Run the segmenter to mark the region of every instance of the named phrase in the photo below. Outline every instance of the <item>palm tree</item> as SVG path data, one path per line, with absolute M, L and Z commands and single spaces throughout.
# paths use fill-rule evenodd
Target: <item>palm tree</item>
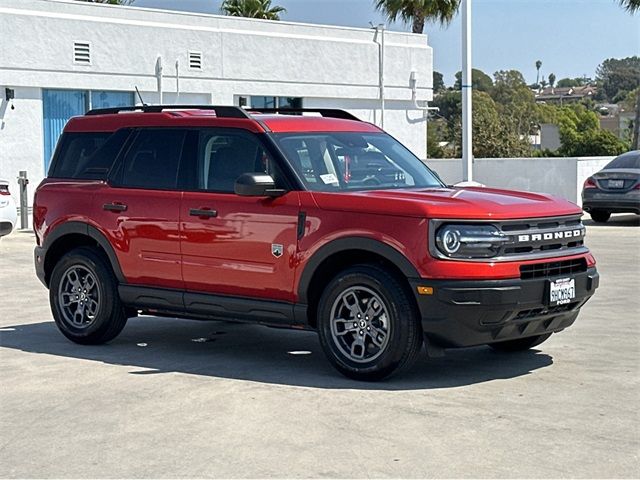
M 221 11 L 225 14 L 230 16 L 256 18 L 271 20 L 280 20 L 280 13 L 286 12 L 286 8 L 279 6 L 271 6 L 271 0 L 224 0 L 221 5 Z
M 635 13 L 636 11 L 640 10 L 640 0 L 618 0 L 621 6 L 631 13 Z
M 554 73 L 550 73 L 548 77 L 549 84 L 553 89 L 556 79 L 556 77 Z
M 399 19 L 406 23 L 411 23 L 413 33 L 423 33 L 426 20 L 440 23 L 442 25 L 448 25 L 452 20 L 456 14 L 459 8 L 461 0 L 374 0 L 377 9 L 383 11 L 389 20 L 393 22 Z
M 535 64 L 537 72 L 536 84 L 540 84 L 539 79 L 540 69 L 542 65 L 542 61 L 541 60 L 537 60 Z

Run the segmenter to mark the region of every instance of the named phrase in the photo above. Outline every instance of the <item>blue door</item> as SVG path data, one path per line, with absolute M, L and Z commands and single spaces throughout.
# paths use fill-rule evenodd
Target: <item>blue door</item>
M 74 116 L 82 115 L 86 112 L 87 106 L 87 91 L 65 90 L 43 90 L 44 158 L 45 166 L 45 172 L 47 172 L 49 167 L 50 161 L 59 137 L 67 121 Z
M 84 115 L 89 108 L 107 108 L 134 105 L 134 96 L 132 92 L 102 91 L 60 90 L 47 89 L 43 91 L 44 143 L 45 172 L 47 172 L 56 145 L 65 125 L 70 118 L 74 116 Z

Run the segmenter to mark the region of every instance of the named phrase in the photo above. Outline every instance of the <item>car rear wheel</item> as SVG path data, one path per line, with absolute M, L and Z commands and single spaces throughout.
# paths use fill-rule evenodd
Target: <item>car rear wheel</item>
M 126 312 L 120 300 L 117 289 L 117 281 L 107 260 L 98 250 L 88 247 L 80 247 L 64 255 L 54 267 L 49 287 L 50 291 L 50 302 L 54 319 L 60 331 L 69 339 L 80 344 L 103 344 L 115 338 L 123 329 L 127 320 Z
M 527 350 L 539 345 L 548 339 L 551 335 L 551 333 L 519 339 L 495 343 L 488 345 L 494 350 L 502 352 L 514 352 Z
M 397 278 L 384 269 L 370 265 L 359 265 L 344 270 L 329 283 L 322 295 L 318 309 L 318 327 L 321 344 L 326 355 L 334 367 L 344 375 L 353 379 L 370 381 L 382 379 L 413 364 L 422 346 L 422 331 L 417 311 L 407 290 Z
M 606 211 L 599 210 L 595 210 L 590 213 L 590 215 L 593 220 L 594 221 L 598 223 L 606 223 L 609 219 L 611 215 L 611 213 Z

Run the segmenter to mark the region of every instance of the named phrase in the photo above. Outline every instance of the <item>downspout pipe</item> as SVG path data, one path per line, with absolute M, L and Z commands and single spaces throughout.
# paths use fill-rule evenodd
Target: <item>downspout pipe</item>
M 385 47 L 385 25 L 381 23 L 375 27 L 375 32 L 376 32 L 374 41 L 378 44 L 379 62 L 378 75 L 379 73 L 379 88 L 380 112 L 380 127 L 384 129 L 385 99 L 384 69 Z
M 425 149 L 425 158 L 428 158 L 428 151 L 426 145 L 428 142 L 428 115 L 429 111 L 439 112 L 439 107 L 431 107 L 428 105 L 428 101 L 425 100 L 423 105 L 420 105 L 417 98 L 417 88 L 418 76 L 416 71 L 411 71 L 409 85 L 410 83 L 411 95 L 411 99 L 413 106 L 415 109 L 423 111 L 425 116 L 425 134 L 426 138 Z
M 159 104 L 162 105 L 163 103 L 163 86 L 162 82 L 163 70 L 163 65 L 162 56 L 158 56 L 156 63 L 156 69 L 157 89 L 159 96 Z

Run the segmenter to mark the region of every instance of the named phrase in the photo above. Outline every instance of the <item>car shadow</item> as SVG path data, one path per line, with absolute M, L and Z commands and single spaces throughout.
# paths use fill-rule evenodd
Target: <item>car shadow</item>
M 592 220 L 585 214 L 585 217 L 583 217 L 583 224 L 587 226 L 594 227 L 628 226 L 633 227 L 640 227 L 640 215 L 632 214 L 613 214 L 609 220 L 605 223 L 597 223 Z
M 314 332 L 268 328 L 258 325 L 223 322 L 205 322 L 148 317 L 130 319 L 120 336 L 107 345 L 85 346 L 74 344 L 61 335 L 52 321 L 11 326 L 0 328 L 0 346 L 32 353 L 46 354 L 118 365 L 134 366 L 129 373 L 133 375 L 155 375 L 173 372 L 282 385 L 329 389 L 383 390 L 393 391 L 447 388 L 527 375 L 535 370 L 552 365 L 552 357 L 535 350 L 512 354 L 499 354 L 486 347 L 452 350 L 444 357 L 429 360 L 423 352 L 412 369 L 382 382 L 372 383 L 353 381 L 342 376 L 332 368 L 322 352 L 317 336 Z

